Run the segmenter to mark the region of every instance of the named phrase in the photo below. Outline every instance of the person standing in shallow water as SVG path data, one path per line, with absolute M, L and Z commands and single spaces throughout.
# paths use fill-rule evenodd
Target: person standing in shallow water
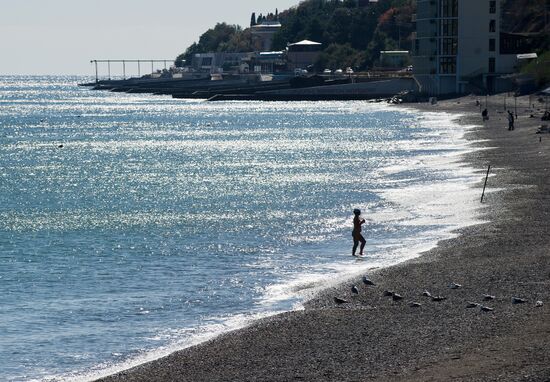
M 514 116 L 512 112 L 508 111 L 508 116 L 509 126 L 508 130 L 514 130 Z
M 363 251 L 366 243 L 366 241 L 361 233 L 361 225 L 365 223 L 365 219 L 360 219 L 361 211 L 358 209 L 354 209 L 354 216 L 353 223 L 354 227 L 352 232 L 353 242 L 354 242 L 352 252 L 352 256 L 356 256 L 356 250 L 361 242 L 359 257 L 364 255 Z

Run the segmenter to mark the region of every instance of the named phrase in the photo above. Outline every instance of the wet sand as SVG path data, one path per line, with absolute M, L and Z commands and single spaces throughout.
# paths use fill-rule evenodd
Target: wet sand
M 447 381 L 550 381 L 550 134 L 535 134 L 538 126 L 550 123 L 540 121 L 544 104 L 537 103 L 534 110 L 527 109 L 528 97 L 520 98 L 515 131 L 508 131 L 503 94 L 488 99 L 490 121 L 482 124 L 475 97 L 465 97 L 432 105 L 416 105 L 408 107 L 461 113 L 460 122 L 479 125 L 466 135 L 476 146 L 484 148 L 465 155 L 464 160 L 479 170 L 479 193 L 480 197 L 488 164 L 492 167 L 482 212 L 485 223 L 462 229 L 458 237 L 440 242 L 438 247 L 407 263 L 371 272 L 370 277 L 376 286 L 366 287 L 359 278 L 327 290 L 307 304 L 304 311 L 285 313 L 158 360 L 106 378 L 101 381 Z M 438 302 L 422 295 L 425 290 L 447 298 Z M 383 294 L 386 289 L 404 296 L 398 302 Z M 469 302 L 480 303 L 494 310 L 485 312 L 478 307 L 467 308 Z M 512 297 L 527 299 L 526 303 L 512 304 Z M 359 296 L 351 293 L 352 284 L 359 286 Z M 349 303 L 337 304 L 333 297 L 345 298 Z M 495 300 L 484 301 L 483 294 L 495 295 Z M 513 111 L 514 100 L 509 96 L 507 106 Z M 450 282 L 461 284 L 461 288 L 449 289 Z M 421 303 L 420 307 L 408 306 L 412 301 Z M 535 301 L 544 302 L 543 307 L 535 307 Z M 528 118 L 533 111 L 538 118 Z

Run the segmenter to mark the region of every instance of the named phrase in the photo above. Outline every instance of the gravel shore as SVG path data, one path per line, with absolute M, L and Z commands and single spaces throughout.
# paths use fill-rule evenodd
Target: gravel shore
M 475 97 L 465 97 L 432 105 L 426 104 L 407 106 L 425 110 L 461 113 L 460 122 L 477 126 L 466 135 L 484 149 L 465 154 L 464 160 L 480 170 L 480 195 L 487 166 L 493 166 L 487 187 L 493 191 L 485 194 L 483 223 L 463 229 L 458 237 L 438 243 L 438 247 L 407 263 L 379 270 L 369 275 L 375 286 L 365 286 L 359 278 L 327 290 L 307 303 L 305 311 L 291 312 L 261 321 L 247 328 L 218 337 L 213 340 L 106 378 L 100 381 L 457 381 L 550 381 L 550 134 L 535 134 L 541 122 L 543 104 L 525 97 L 518 98 L 516 129 L 509 132 L 504 105 L 514 111 L 514 98 L 497 95 L 487 98 L 490 120 L 483 125 Z M 383 294 L 385 290 L 397 292 L 403 299 L 397 301 Z M 427 290 L 434 296 L 444 296 L 444 300 L 436 302 L 422 294 Z M 333 297 L 345 298 L 349 303 L 337 304 Z M 359 289 L 359 295 L 352 294 L 350 287 L 355 284 Z M 526 299 L 525 303 L 512 303 L 512 297 Z M 455 290 L 448 286 L 453 282 L 463 285 Z M 495 299 L 485 300 L 483 294 L 492 295 Z M 419 302 L 421 306 L 411 307 L 409 302 Z M 536 301 L 542 301 L 544 305 L 537 308 Z M 485 306 L 493 310 L 484 311 L 479 306 Z M 482 305 L 467 307 L 470 302 Z M 486 98 L 480 99 L 484 108 Z

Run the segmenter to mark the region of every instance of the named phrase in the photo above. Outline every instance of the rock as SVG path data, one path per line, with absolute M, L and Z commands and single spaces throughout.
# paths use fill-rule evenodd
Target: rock
M 494 300 L 495 298 L 496 297 L 492 295 L 485 294 L 484 293 L 483 298 L 485 301 L 491 300 Z
M 490 312 L 494 311 L 494 309 L 486 306 L 480 305 L 480 310 L 486 312 Z
M 349 303 L 349 301 L 342 299 L 338 297 L 334 297 L 334 302 L 337 304 L 344 304 Z
M 466 308 L 474 308 L 480 306 L 480 304 L 472 302 L 468 302 L 468 305 L 467 303 Z
M 373 286 L 375 285 L 374 282 L 373 282 L 366 276 L 363 277 L 363 282 L 364 284 L 369 286 Z
M 422 306 L 422 304 L 417 302 L 411 302 L 413 301 L 409 302 L 409 306 L 413 308 L 418 308 Z
M 395 301 L 399 301 L 403 299 L 404 298 L 400 295 L 396 293 L 393 293 L 392 295 L 392 299 Z
M 511 300 L 512 304 L 522 304 L 527 302 L 527 300 L 522 298 L 514 297 L 512 297 Z
M 445 298 L 447 297 L 440 296 L 432 296 L 432 301 L 439 302 L 447 299 Z
M 452 289 L 458 289 L 462 287 L 462 286 L 463 285 L 459 284 L 452 282 L 453 283 L 449 284 L 449 288 Z
M 536 307 L 541 307 L 543 306 L 543 302 L 539 300 L 540 301 L 536 301 L 535 306 Z
M 423 296 L 430 297 L 432 297 L 431 293 L 428 291 L 426 289 L 423 293 Z
M 383 292 L 383 295 L 387 297 L 389 296 L 393 296 L 394 292 L 393 291 L 389 291 L 387 290 Z
M 359 290 L 358 290 L 357 286 L 353 285 L 351 288 L 352 293 L 357 294 L 359 294 Z

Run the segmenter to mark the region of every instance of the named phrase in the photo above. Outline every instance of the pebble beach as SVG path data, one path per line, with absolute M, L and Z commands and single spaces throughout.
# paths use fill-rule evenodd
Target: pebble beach
M 466 135 L 476 149 L 463 156 L 463 161 L 479 170 L 479 195 L 481 199 L 487 168 L 491 167 L 481 211 L 483 223 L 461 229 L 455 238 L 443 241 L 419 258 L 391 267 L 369 271 L 368 277 L 376 285 L 366 285 L 361 278 L 348 280 L 337 286 L 326 289 L 305 304 L 305 309 L 275 316 L 157 360 L 105 378 L 100 381 L 457 381 L 550 381 L 550 270 L 550 133 L 536 134 L 539 126 L 550 123 L 540 120 L 545 106 L 535 98 L 519 97 L 515 108 L 514 99 L 504 94 L 484 98 L 470 96 L 429 104 L 410 104 L 405 107 L 455 113 L 460 123 L 475 126 Z M 505 108 L 518 112 L 514 131 L 509 130 Z M 477 101 L 489 110 L 489 120 L 483 123 Z M 351 292 L 355 284 L 359 293 Z

